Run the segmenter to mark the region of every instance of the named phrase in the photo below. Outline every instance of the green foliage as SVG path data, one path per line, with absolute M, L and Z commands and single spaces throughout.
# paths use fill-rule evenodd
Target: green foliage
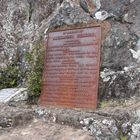
M 125 133 L 124 135 L 121 129 L 122 128 L 117 129 L 119 130 L 120 140 L 127 140 L 128 138 L 128 137 Z
M 43 67 L 44 54 L 43 53 L 43 45 L 41 40 L 38 41 L 34 43 L 33 50 L 30 52 L 26 52 L 26 60 L 30 66 L 30 71 L 28 73 L 28 80 L 27 84 L 29 93 L 28 96 L 29 94 L 29 100 L 34 103 L 39 96 L 41 91 L 41 83 L 42 79 Z
M 120 132 L 120 140 L 127 140 L 129 138 L 127 136 L 122 134 L 122 132 Z
M 120 100 L 119 98 L 119 100 L 115 99 L 116 100 L 112 99 L 108 99 L 110 100 L 105 99 L 104 100 L 100 100 L 99 105 L 100 108 L 112 107 L 121 106 L 125 106 L 125 104 L 124 100 Z
M 121 136 L 120 139 L 123 140 L 127 140 L 127 136 Z
M 108 107 L 108 102 L 105 100 L 103 100 L 101 101 L 99 106 L 101 107 L 99 108 L 103 108 Z
M 14 62 L 10 64 L 6 67 L 1 70 L 0 71 L 0 89 L 7 88 L 12 88 L 18 86 L 18 82 L 20 79 L 20 73 L 19 68 L 16 62 Z

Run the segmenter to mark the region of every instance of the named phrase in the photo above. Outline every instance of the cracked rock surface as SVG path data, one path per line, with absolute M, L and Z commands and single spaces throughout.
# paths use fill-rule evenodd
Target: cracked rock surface
M 140 88 L 140 34 L 140 11 L 139 13 L 140 5 L 140 0 L 119 0 L 115 1 L 111 0 L 99 0 L 89 1 L 86 8 L 93 12 L 92 16 L 83 9 L 80 4 L 80 1 L 76 0 L 61 0 L 57 1 L 51 0 L 52 1 L 42 0 L 44 1 L 36 0 L 38 1 L 30 0 L 1 0 L 0 3 L 0 67 L 1 71 L 4 67 L 7 67 L 11 63 L 16 61 L 16 65 L 22 76 L 18 80 L 19 85 L 25 85 L 27 73 L 29 72 L 31 67 L 26 60 L 26 53 L 29 52 L 31 53 L 34 49 L 34 43 L 41 38 L 45 37 L 44 31 L 46 33 L 49 29 L 61 27 L 65 25 L 69 26 L 70 25 L 80 26 L 80 24 L 84 23 L 88 25 L 88 22 L 92 23 L 96 23 L 103 24 L 105 22 L 110 26 L 106 27 L 103 25 L 102 33 L 108 31 L 106 35 L 104 35 L 102 40 L 101 55 L 101 65 L 100 72 L 101 70 L 100 87 L 99 93 L 100 99 L 121 98 L 128 98 L 134 96 L 134 95 L 139 96 Z M 100 17 L 103 21 L 100 21 Z
M 17 0 L 0 0 L 0 78 L 2 74 L 2 69 L 6 68 L 11 63 L 15 62 L 22 76 L 19 79 L 19 85 L 26 85 L 26 75 L 29 71 L 31 67 L 26 60 L 26 53 L 31 52 L 35 49 L 34 43 L 41 38 L 45 38 L 46 33 L 50 29 L 55 29 L 60 27 L 73 25 L 80 26 L 83 22 L 87 26 L 89 22 L 93 25 L 96 23 L 101 24 L 103 37 L 102 36 L 100 76 L 99 91 L 99 100 L 110 99 L 114 99 L 124 103 L 127 98 L 133 101 L 132 98 L 136 98 L 134 103 L 130 105 L 115 107 L 115 106 L 98 110 L 93 112 L 71 111 L 72 110 L 44 108 L 39 107 L 22 109 L 24 108 L 11 107 L 12 109 L 8 106 L 2 105 L 0 109 L 0 128 L 3 132 L 4 128 L 14 127 L 14 124 L 22 124 L 29 120 L 31 120 L 35 117 L 43 118 L 45 122 L 49 121 L 52 122 L 56 122 L 60 125 L 68 125 L 83 129 L 89 132 L 92 137 L 98 140 L 106 138 L 106 140 L 112 139 L 115 140 L 121 139 L 136 140 L 140 140 L 140 107 L 139 103 L 140 89 L 140 9 L 140 0 L 95 0 L 88 3 L 86 8 L 89 8 L 89 13 L 84 10 L 80 5 L 78 0 Z M 23 131 L 22 135 L 26 135 L 26 131 Z M 7 73 L 8 77 L 10 77 L 10 73 Z M 8 137 L 3 136 L 3 140 Z M 12 134 L 15 134 L 15 129 Z M 3 83 L 1 79 L 0 83 Z M 7 136 L 11 136 L 9 133 Z M 18 131 L 18 133 L 22 133 Z
M 24 102 L 20 102 L 15 105 L 17 106 L 10 106 L 6 104 L 1 104 L 0 107 L 1 112 L 0 113 L 0 135 L 1 133 L 0 139 L 3 138 L 2 140 L 12 140 L 7 137 L 26 140 L 28 136 L 31 139 L 36 139 L 35 136 L 43 138 L 41 139 L 50 138 L 51 140 L 60 139 L 68 139 L 73 138 L 73 136 L 79 140 L 120 140 L 121 138 L 125 138 L 129 140 L 140 140 L 140 132 L 139 134 L 140 128 L 140 99 L 134 100 L 129 100 L 124 103 L 126 104 L 118 105 L 120 104 L 114 106 L 112 105 L 103 108 L 99 108 L 96 110 L 86 110 L 68 109 L 52 107 L 41 107 L 36 105 L 32 106 Z

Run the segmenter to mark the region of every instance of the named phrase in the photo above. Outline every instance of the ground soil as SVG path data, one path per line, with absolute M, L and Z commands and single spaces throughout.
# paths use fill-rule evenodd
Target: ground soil
M 51 123 L 45 123 L 41 120 L 37 119 L 34 119 L 31 123 L 24 126 L 20 126 L 10 130 L 1 134 L 0 139 L 1 140 L 94 140 L 93 136 L 91 137 L 88 132 L 82 131 L 84 130 L 77 129 L 67 126 Z

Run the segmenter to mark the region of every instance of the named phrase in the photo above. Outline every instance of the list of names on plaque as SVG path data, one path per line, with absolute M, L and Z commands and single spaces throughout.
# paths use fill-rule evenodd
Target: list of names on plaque
M 48 41 L 47 45 L 44 71 L 43 75 L 42 92 L 40 100 L 41 104 L 48 105 L 55 105 L 68 107 L 89 108 L 96 108 L 97 99 L 98 85 L 99 73 L 100 51 L 101 28 L 97 26 L 98 27 L 91 27 L 78 29 L 74 29 L 54 32 L 50 32 L 48 36 Z

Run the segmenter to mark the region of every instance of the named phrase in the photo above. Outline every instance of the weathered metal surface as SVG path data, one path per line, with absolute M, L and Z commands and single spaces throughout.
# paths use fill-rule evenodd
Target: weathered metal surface
M 97 102 L 98 83 L 99 75 L 100 53 L 101 32 L 101 28 L 98 26 L 96 27 L 92 27 L 76 29 L 66 30 L 54 32 L 50 32 L 48 36 L 48 40 L 47 45 L 45 63 L 44 72 L 43 76 L 42 91 L 40 102 L 43 105 L 54 105 L 67 107 L 82 108 L 96 108 Z

